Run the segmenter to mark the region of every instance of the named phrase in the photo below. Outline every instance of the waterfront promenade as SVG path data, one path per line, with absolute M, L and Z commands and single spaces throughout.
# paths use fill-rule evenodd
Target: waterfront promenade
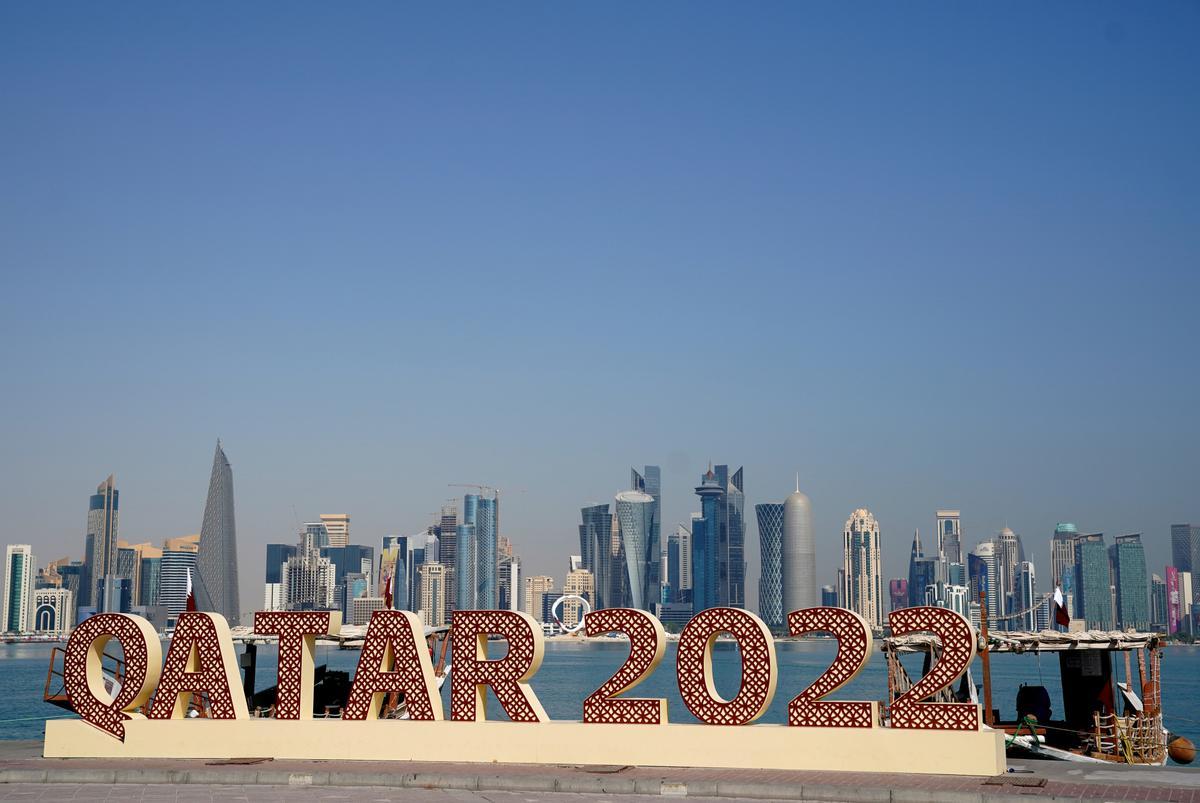
M 187 800 L 269 799 L 286 795 L 289 800 L 458 800 L 511 801 L 634 799 L 644 797 L 845 801 L 849 803 L 979 803 L 1027 795 L 1052 800 L 1149 800 L 1200 803 L 1200 768 L 1145 768 L 1032 761 L 1009 764 L 1016 771 L 995 778 L 890 774 L 616 767 L 505 765 L 458 763 L 281 761 L 246 759 L 227 761 L 72 759 L 42 759 L 40 741 L 0 741 L 0 800 L 65 798 Z

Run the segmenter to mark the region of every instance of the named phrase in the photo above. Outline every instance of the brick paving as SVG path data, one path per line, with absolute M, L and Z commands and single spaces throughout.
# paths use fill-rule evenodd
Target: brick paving
M 12 745 L 0 752 L 0 776 L 12 781 L 40 780 L 69 782 L 51 784 L 64 792 L 71 780 L 129 780 L 105 773 L 145 773 L 150 786 L 166 784 L 165 774 L 220 784 L 225 780 L 241 789 L 247 784 L 297 782 L 314 788 L 388 786 L 385 797 L 347 799 L 392 799 L 403 785 L 408 793 L 426 787 L 490 790 L 506 789 L 621 794 L 624 801 L 636 793 L 731 797 L 803 797 L 807 799 L 923 801 L 975 799 L 988 797 L 1031 796 L 1069 800 L 1151 800 L 1200 803 L 1200 770 L 1179 768 L 1135 768 L 1043 762 L 1023 762 L 1032 772 L 986 777 L 831 772 L 642 767 L 598 767 L 416 762 L 343 762 L 280 760 L 246 764 L 165 759 L 43 759 L 36 756 L 41 744 L 30 742 L 23 749 Z M 72 777 L 71 772 L 101 773 L 93 778 Z M 41 778 L 21 777 L 20 772 L 45 773 Z

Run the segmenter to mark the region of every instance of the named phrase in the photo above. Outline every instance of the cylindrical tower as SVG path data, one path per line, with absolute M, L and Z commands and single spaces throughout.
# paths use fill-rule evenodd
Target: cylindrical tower
M 651 544 L 654 518 L 654 498 L 639 491 L 626 491 L 616 495 L 616 511 L 619 524 L 621 540 L 625 553 L 630 598 L 629 607 L 650 611 L 657 599 L 659 551 L 657 544 Z
M 797 482 L 797 490 L 785 499 L 783 514 L 782 560 L 782 595 L 784 624 L 789 612 L 818 605 L 818 589 L 816 583 L 815 547 L 812 523 L 811 504 L 809 498 L 799 490 Z

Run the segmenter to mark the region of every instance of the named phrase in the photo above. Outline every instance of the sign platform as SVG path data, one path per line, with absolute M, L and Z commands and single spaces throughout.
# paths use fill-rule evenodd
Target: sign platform
M 283 759 L 512 763 L 556 765 L 614 765 L 839 771 L 989 776 L 1005 773 L 1004 733 L 986 728 L 969 732 L 882 728 L 811 728 L 761 724 L 733 727 L 687 724 L 633 726 L 560 721 L 538 723 L 375 720 L 356 722 L 337 720 L 133 720 L 125 722 L 125 741 L 118 740 L 81 720 L 51 720 L 46 723 L 45 758 L 146 758 L 223 759 L 266 756 Z

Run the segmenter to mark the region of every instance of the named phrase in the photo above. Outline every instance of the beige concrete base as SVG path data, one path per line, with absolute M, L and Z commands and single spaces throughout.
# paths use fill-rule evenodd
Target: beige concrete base
M 243 757 L 270 757 L 279 759 L 380 760 L 447 762 L 493 762 L 535 764 L 584 764 L 882 772 L 992 776 L 1006 771 L 1003 733 L 987 729 L 976 732 L 827 729 L 763 725 L 735 727 L 682 724 L 655 726 L 604 725 L 565 721 L 543 723 L 370 721 L 315 720 L 288 722 L 263 719 L 224 721 L 196 720 L 127 721 L 124 743 L 79 720 L 47 720 L 43 756 L 50 758 L 82 758 L 86 757 L 219 759 Z

